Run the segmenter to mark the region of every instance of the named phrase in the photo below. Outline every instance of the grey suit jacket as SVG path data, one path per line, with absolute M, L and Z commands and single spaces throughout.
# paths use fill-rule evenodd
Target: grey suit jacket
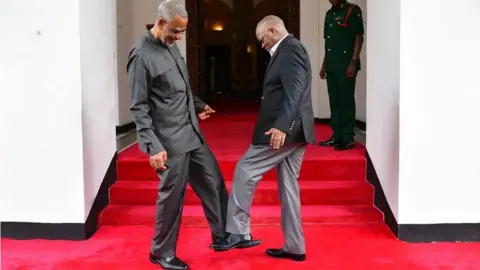
M 205 140 L 199 126 L 197 113 L 203 110 L 206 105 L 192 94 L 189 84 L 189 79 L 185 61 L 176 45 L 168 47 L 148 33 L 134 45 L 129 54 L 127 68 L 132 101 L 131 111 L 137 128 L 140 149 L 151 156 L 164 150 L 173 155 L 185 153 L 201 146 Z
M 272 57 L 267 68 L 262 91 L 263 94 L 260 112 L 254 132 L 252 144 L 269 144 L 270 138 L 264 134 L 270 129 L 275 128 L 281 130 L 287 133 L 285 143 L 290 143 L 303 142 L 315 144 L 315 134 L 314 119 L 311 96 L 311 83 L 312 79 L 311 68 L 309 57 L 305 47 L 301 44 L 299 40 L 290 35 L 281 42 Z

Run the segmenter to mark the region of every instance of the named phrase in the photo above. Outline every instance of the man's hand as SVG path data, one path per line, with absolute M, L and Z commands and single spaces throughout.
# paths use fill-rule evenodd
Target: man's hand
M 166 165 L 167 159 L 167 152 L 165 151 L 163 151 L 150 157 L 150 164 L 152 168 L 162 171 L 167 169 Z
M 319 74 L 321 79 L 323 80 L 326 79 L 326 71 L 324 67 L 323 66 Z
M 277 129 L 273 128 L 271 128 L 268 132 L 264 133 L 267 135 L 271 135 L 270 144 L 274 149 L 278 149 L 283 146 L 285 141 L 286 135 L 286 133 Z
M 214 111 L 210 106 L 206 105 L 204 109 L 199 113 L 198 114 L 199 119 L 204 120 L 210 117 L 210 115 L 215 113 L 215 109 Z
M 356 66 L 354 64 L 350 64 L 348 68 L 347 69 L 346 75 L 348 79 L 353 79 L 356 75 L 357 69 L 356 71 Z

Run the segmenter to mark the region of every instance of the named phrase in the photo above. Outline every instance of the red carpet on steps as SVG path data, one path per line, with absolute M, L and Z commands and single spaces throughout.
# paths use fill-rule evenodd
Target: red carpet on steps
M 373 205 L 373 187 L 365 181 L 365 148 L 359 144 L 352 151 L 337 152 L 330 148 L 311 146 L 307 148 L 299 180 L 301 192 L 303 222 L 317 224 L 350 224 L 382 222 L 383 216 Z M 136 144 L 120 153 L 118 163 L 118 180 L 110 189 L 110 204 L 101 216 L 101 225 L 152 225 L 154 221 L 155 202 L 157 194 L 158 178 L 150 167 L 147 156 L 140 152 Z M 226 114 L 215 116 L 201 123 L 202 129 L 212 150 L 217 158 L 228 188 L 231 188 L 234 169 L 237 162 L 249 146 L 255 122 L 256 114 Z M 252 210 L 252 225 L 278 225 L 280 221 L 280 205 L 278 196 L 275 169 L 262 178 L 255 194 Z M 191 188 L 187 188 L 186 203 L 184 209 L 183 226 L 208 226 L 198 198 Z M 327 139 L 331 131 L 327 125 L 317 125 L 318 139 Z
M 383 216 L 373 205 L 373 187 L 365 181 L 365 168 L 364 147 L 358 144 L 355 149 L 343 152 L 336 152 L 329 148 L 310 146 L 307 150 L 299 181 L 301 189 L 302 213 L 307 249 L 307 261 L 300 263 L 270 258 L 263 253 L 265 249 L 271 247 L 281 247 L 283 236 L 279 225 L 280 211 L 274 171 L 265 176 L 257 188 L 252 208 L 252 233 L 265 242 L 261 245 L 251 249 L 216 253 L 209 249 L 210 232 L 198 199 L 189 187 L 188 191 L 177 253 L 195 270 L 262 270 L 266 269 L 355 270 L 425 269 L 440 270 L 446 269 L 480 270 L 480 244 L 449 243 L 445 244 L 410 244 L 399 242 L 389 231 L 383 223 Z M 135 145 L 120 153 L 118 163 L 118 180 L 110 190 L 110 204 L 100 216 L 100 230 L 90 239 L 82 242 L 36 240 L 20 241 L 1 239 L 1 269 L 16 270 L 31 269 L 67 270 L 74 269 L 97 270 L 127 270 L 160 269 L 147 261 L 153 230 L 154 206 L 158 181 L 149 166 L 147 158 Z M 227 184 L 230 189 L 235 164 L 248 147 L 256 114 L 220 114 L 202 123 L 202 128 L 219 162 Z M 327 126 L 317 125 L 317 136 L 319 140 L 327 139 L 331 132 Z

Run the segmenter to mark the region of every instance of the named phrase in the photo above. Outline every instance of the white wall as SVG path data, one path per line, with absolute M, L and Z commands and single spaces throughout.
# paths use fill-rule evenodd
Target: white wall
M 34 0 L 2 0 L 0 11 L 0 49 L 2 56 L 0 63 L 0 79 L 2 83 L 0 105 L 0 125 L 3 129 L 0 133 L 0 221 L 47 222 L 84 222 L 82 119 L 82 99 L 80 69 L 79 17 L 78 2 L 73 1 L 53 0 L 38 1 Z
M 400 1 L 368 0 L 368 10 L 367 39 L 368 45 L 366 54 L 368 63 L 367 78 L 367 90 L 366 115 L 368 128 L 366 146 L 389 204 L 398 222 L 399 212 L 398 208 L 399 162 L 399 116 L 400 58 Z
M 116 124 L 119 126 L 126 124 L 132 121 L 132 117 L 129 110 L 130 102 L 130 91 L 128 87 L 127 80 L 128 78 L 126 68 L 128 54 L 135 41 L 134 30 L 135 26 L 133 12 L 134 3 L 141 3 L 144 1 L 121 0 L 117 0 L 116 4 L 117 8 L 117 72 L 118 76 L 117 105 L 117 119 Z
M 88 215 L 108 167 L 116 150 L 115 132 L 116 108 L 115 98 L 117 91 L 117 66 L 116 51 L 117 47 L 116 34 L 116 0 L 80 0 L 80 38 L 82 97 L 83 149 L 84 173 L 84 194 L 85 220 Z
M 117 120 L 116 124 L 120 126 L 128 123 L 132 121 L 131 113 L 129 110 L 131 103 L 130 92 L 128 85 L 126 69 L 128 54 L 137 39 L 145 34 L 145 28 L 146 24 L 153 24 L 156 20 L 158 6 L 163 0 L 143 0 L 139 1 L 129 0 L 117 0 L 117 33 L 118 41 L 117 45 L 118 57 L 118 89 L 117 100 L 118 104 L 117 109 Z M 183 39 L 177 43 L 186 60 L 186 41 Z
M 4 52 L 0 64 L 1 93 L 4 98 L 0 99 L 0 125 L 3 129 L 0 135 L 0 221 L 60 223 L 83 223 L 90 208 L 115 150 L 115 58 L 115 40 L 111 33 L 115 33 L 114 3 L 110 0 L 98 2 L 93 1 L 33 0 L 3 0 L 0 12 L 0 51 Z
M 480 145 L 476 144 L 476 136 L 480 131 L 477 124 L 480 113 L 480 96 L 478 80 L 478 66 L 480 55 L 474 53 L 480 46 L 480 38 L 470 33 L 475 33 L 480 21 L 480 4 L 466 0 L 456 3 L 466 10 L 461 13 L 452 13 L 450 4 L 446 1 L 437 2 L 434 12 L 424 13 L 432 5 L 415 1 L 394 1 L 368 0 L 368 27 L 367 118 L 368 127 L 367 147 L 388 201 L 399 224 L 472 223 L 480 222 L 480 198 L 477 193 L 480 188 L 480 170 L 478 164 Z M 435 21 L 435 28 L 430 27 Z
M 480 5 L 479 1 L 459 0 L 455 2 L 455 7 L 461 7 L 462 12 L 452 12 L 451 2 L 441 0 L 436 2 L 434 12 L 421 12 L 432 8 L 431 3 L 419 1 L 402 1 L 401 12 L 402 19 L 400 44 L 401 48 L 400 135 L 400 176 L 399 199 L 399 220 L 401 224 L 447 223 L 480 223 L 480 173 L 479 158 L 480 148 L 477 137 L 479 133 L 480 99 L 479 68 L 480 56 L 477 52 L 480 47 L 480 38 L 477 33 L 480 22 Z
M 364 21 L 364 27 L 365 31 L 364 38 L 364 42 L 360 56 L 361 64 L 361 69 L 358 74 L 357 77 L 355 94 L 356 108 L 356 119 L 361 121 L 366 122 L 367 93 L 366 88 L 368 68 L 367 52 L 368 48 L 368 30 L 367 32 L 368 24 L 368 13 L 367 0 L 350 0 L 350 2 L 358 5 L 362 9 L 362 13 Z
M 320 14 L 324 14 L 330 5 L 328 1 L 308 0 L 300 0 L 300 40 L 305 46 L 308 52 L 310 58 L 312 70 L 312 100 L 314 113 L 315 117 L 324 118 L 330 117 L 328 95 L 325 81 L 320 79 L 318 74 L 319 74 L 324 54 L 323 39 L 323 18 Z

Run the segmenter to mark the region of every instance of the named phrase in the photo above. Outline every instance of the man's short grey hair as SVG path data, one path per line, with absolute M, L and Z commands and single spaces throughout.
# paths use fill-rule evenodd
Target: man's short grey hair
M 271 15 L 264 17 L 257 25 L 257 30 L 258 32 L 259 28 L 263 28 L 264 26 L 271 27 L 279 27 L 282 29 L 286 29 L 284 23 L 282 19 L 277 16 L 273 15 Z
M 188 14 L 183 4 L 176 0 L 165 0 L 159 5 L 157 15 L 158 15 L 158 19 L 162 19 L 168 22 L 171 22 L 174 18 L 174 17 L 178 15 L 182 18 L 188 18 Z

